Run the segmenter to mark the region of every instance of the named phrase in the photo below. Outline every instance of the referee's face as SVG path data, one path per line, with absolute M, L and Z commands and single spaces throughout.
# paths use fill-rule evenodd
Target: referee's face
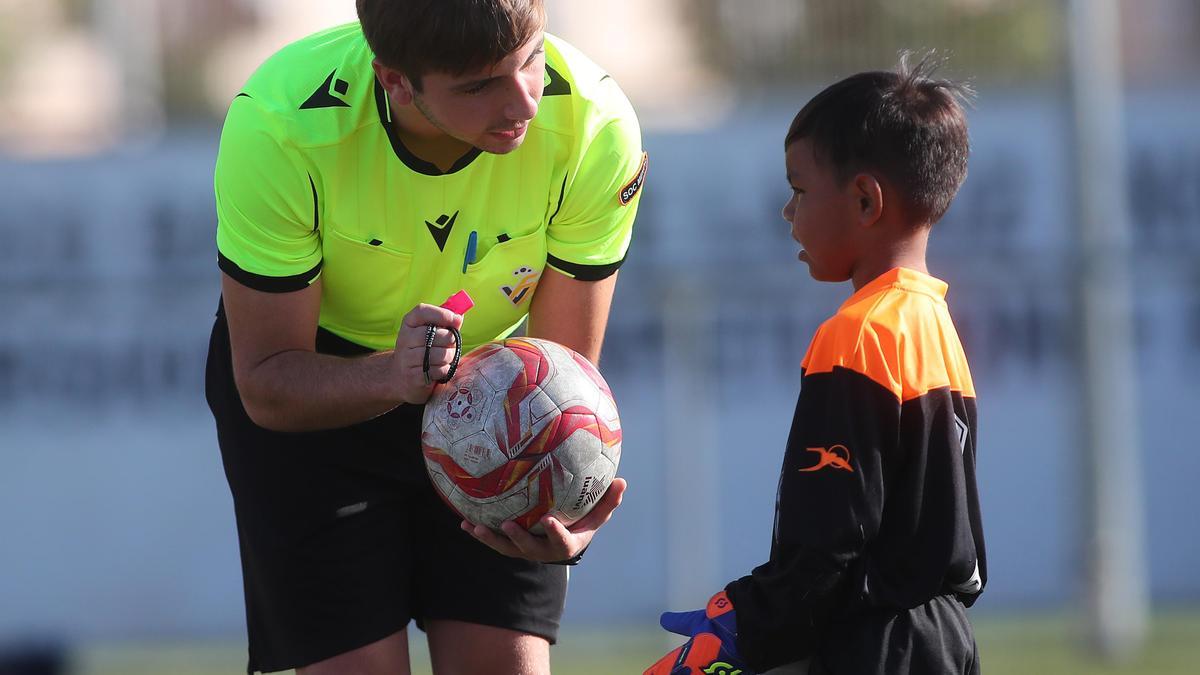
M 456 76 L 443 73 L 428 73 L 422 77 L 422 91 L 414 94 L 413 103 L 430 125 L 449 136 L 491 153 L 502 154 L 515 150 L 523 142 L 530 121 L 536 114 L 544 87 L 545 57 L 543 36 L 539 33 L 536 37 L 494 65 L 479 71 Z

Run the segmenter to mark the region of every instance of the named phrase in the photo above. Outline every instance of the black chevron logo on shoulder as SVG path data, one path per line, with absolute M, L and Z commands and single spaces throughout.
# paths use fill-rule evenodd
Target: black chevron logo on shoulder
M 349 87 L 349 83 L 339 78 L 335 79 L 336 70 L 331 72 L 320 87 L 301 105 L 299 109 L 313 109 L 335 107 L 350 107 L 348 103 L 333 95 L 330 90 L 335 91 L 340 95 L 345 95 Z
M 444 247 L 448 239 L 458 214 L 458 210 L 449 216 L 443 214 L 436 219 L 436 225 L 426 220 L 425 223 L 440 251 L 444 251 Z
M 543 96 L 565 95 L 571 93 L 571 87 L 569 82 L 553 68 L 547 64 L 545 68 L 544 87 Z

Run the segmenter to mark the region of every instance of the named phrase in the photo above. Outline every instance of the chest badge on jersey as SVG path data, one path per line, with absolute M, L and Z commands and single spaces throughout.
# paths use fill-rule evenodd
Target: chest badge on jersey
M 457 210 L 451 215 L 442 214 L 432 223 L 428 221 L 424 221 L 429 231 L 440 251 L 444 251 L 446 243 L 454 226 L 457 217 L 459 212 Z
M 500 289 L 513 305 L 518 305 L 526 298 L 536 285 L 540 277 L 541 273 L 526 266 L 521 266 L 511 274 L 516 278 L 514 283 L 510 285 L 502 285 Z
M 826 467 L 852 472 L 854 471 L 850 463 L 851 456 L 847 447 L 839 444 L 828 448 L 814 447 L 806 448 L 807 451 L 819 454 L 819 458 L 814 466 L 798 469 L 802 472 L 812 472 L 820 470 Z

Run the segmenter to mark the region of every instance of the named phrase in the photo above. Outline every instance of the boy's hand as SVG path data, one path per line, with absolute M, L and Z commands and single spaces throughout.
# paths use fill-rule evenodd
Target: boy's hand
M 666 612 L 661 615 L 660 624 L 667 630 L 691 638 L 680 647 L 670 652 L 645 671 L 643 675 L 754 675 L 753 671 L 744 665 L 737 650 L 736 641 L 736 616 L 732 603 L 723 591 L 713 596 L 705 609 L 688 612 Z

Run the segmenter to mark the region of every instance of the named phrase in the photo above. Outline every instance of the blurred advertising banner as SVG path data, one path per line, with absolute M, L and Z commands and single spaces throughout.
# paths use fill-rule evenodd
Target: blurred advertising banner
M 232 634 L 242 626 L 242 594 L 232 509 L 203 392 L 203 364 L 218 293 L 211 180 L 217 133 L 209 128 L 126 153 L 34 162 L 0 161 L 0 411 L 0 635 L 52 630 L 77 635 Z M 669 386 L 680 360 L 664 358 L 671 342 L 703 329 L 713 348 L 695 350 L 712 391 L 700 392 L 715 442 L 718 486 L 741 497 L 722 506 L 723 527 L 740 545 L 717 551 L 716 572 L 729 579 L 766 558 L 778 469 L 799 381 L 799 363 L 813 330 L 850 292 L 809 280 L 779 213 L 786 197 L 782 138 L 792 115 L 815 88 L 745 106 L 721 125 L 704 131 L 647 134 L 651 168 L 633 248 L 621 275 L 602 367 L 620 404 L 627 441 L 621 469 L 632 485 L 626 502 L 573 581 L 567 619 L 654 622 L 667 575 L 662 548 L 665 416 L 688 408 L 687 389 Z M 948 297 L 972 364 L 981 407 L 980 472 L 993 581 L 980 607 L 1061 605 L 1078 596 L 1079 435 L 1073 357 L 1076 340 L 1071 287 L 1074 258 L 1067 117 L 1057 90 L 984 90 L 970 117 L 974 152 L 966 185 L 932 239 L 931 270 L 952 286 Z M 1151 589 L 1155 597 L 1200 598 L 1200 540 L 1176 533 L 1177 514 L 1200 511 L 1200 497 L 1190 482 L 1200 471 L 1190 420 L 1200 391 L 1200 202 L 1200 129 L 1194 124 L 1200 89 L 1174 87 L 1130 93 L 1127 117 L 1137 316 Z M 664 311 L 680 286 L 688 288 L 688 311 Z

